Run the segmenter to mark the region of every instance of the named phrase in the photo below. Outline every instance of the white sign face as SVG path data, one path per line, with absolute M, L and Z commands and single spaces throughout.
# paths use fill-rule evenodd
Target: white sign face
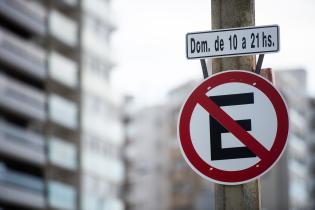
M 242 126 L 247 127 L 245 130 L 261 143 L 260 144 L 268 150 L 270 150 L 274 143 L 277 131 L 277 118 L 275 110 L 272 104 L 266 95 L 261 91 L 255 87 L 244 83 L 231 82 L 211 89 L 206 94 L 206 96 L 227 103 L 220 107 L 224 112 L 233 118 L 236 122 L 241 123 Z M 241 142 L 231 133 L 222 128 L 215 119 L 209 118 L 209 114 L 201 105 L 197 105 L 193 111 L 190 123 L 190 130 L 192 143 L 198 154 L 202 159 L 210 165 L 218 169 L 225 171 L 238 171 L 246 169 L 258 163 L 261 159 L 255 155 L 248 154 L 244 151 L 245 145 Z M 240 101 L 240 105 L 235 103 L 236 97 Z M 227 104 L 231 100 L 231 105 Z M 219 145 L 215 145 L 219 142 Z
M 270 26 L 249 27 L 239 28 L 227 29 L 199 32 L 188 33 L 186 36 L 186 55 L 188 59 L 193 59 L 211 57 L 227 57 L 243 55 L 254 54 L 263 54 L 267 53 L 278 52 L 280 48 L 279 31 L 279 25 L 272 25 Z
M 227 71 L 222 73 L 218 73 L 210 77 L 201 83 L 190 95 L 184 104 L 179 117 L 178 130 L 178 134 L 181 151 L 188 164 L 201 176 L 211 181 L 218 183 L 231 185 L 245 183 L 259 177 L 268 171 L 277 162 L 284 150 L 287 140 L 289 125 L 288 114 L 286 106 L 280 94 L 269 81 L 253 73 L 242 71 Z

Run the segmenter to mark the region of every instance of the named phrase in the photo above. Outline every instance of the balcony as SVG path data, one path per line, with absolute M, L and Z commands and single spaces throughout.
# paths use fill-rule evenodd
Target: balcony
M 10 169 L 6 167 L 6 165 L 0 162 L 0 182 L 6 183 L 12 185 L 30 190 L 32 190 L 39 193 L 43 193 L 44 191 L 44 182 L 40 178 L 36 177 L 26 174 L 18 172 L 13 171 Z
M 74 145 L 72 144 L 57 138 L 52 137 L 49 141 L 49 160 L 54 164 L 62 168 L 68 169 L 71 170 L 76 170 L 77 166 L 77 151 Z
M 45 98 L 44 94 L 37 90 L 19 82 L 12 79 L 0 73 L 0 106 L 15 113 L 18 113 L 26 117 L 37 120 L 42 121 L 46 120 L 45 105 Z
M 44 165 L 46 160 L 44 152 L 44 141 L 43 137 L 30 131 L 25 130 L 12 125 L 4 121 L 0 121 L 0 153 L 4 154 L 19 160 L 28 162 L 40 165 Z
M 4 17 L 8 20 L 9 20 L 21 28 L 36 34 L 43 35 L 45 34 L 45 9 L 41 6 L 35 2 L 24 1 L 18 0 L 1 0 L 0 3 L 0 15 Z
M 71 88 L 73 88 L 77 87 L 78 83 L 78 68 L 77 64 L 73 61 L 55 52 L 51 52 L 49 55 L 49 76 L 56 81 L 65 85 Z
M 49 33 L 55 38 L 59 41 L 68 46 L 73 47 L 77 46 L 78 40 L 78 28 L 76 23 L 72 20 L 59 12 L 55 10 L 52 10 L 49 15 Z
M 0 62 L 4 63 L 12 68 L 16 69 L 23 73 L 42 79 L 46 77 L 45 58 L 45 54 L 44 50 L 15 36 L 4 29 L 0 27 Z
M 49 96 L 48 100 L 49 110 L 48 115 L 49 113 L 49 119 L 53 122 L 70 129 L 76 129 L 78 125 L 78 109 L 74 102 L 72 102 L 66 99 L 54 94 L 53 94 Z
M 0 199 L 7 202 L 25 206 L 26 207 L 43 209 L 45 207 L 44 190 L 44 182 L 39 178 L 18 172 L 13 171 L 7 168 L 4 164 L 0 163 Z
M 48 200 L 49 206 L 54 208 L 61 209 L 73 210 L 76 209 L 76 198 L 77 194 L 75 190 L 72 186 L 59 182 L 55 181 L 49 181 L 48 186 Z

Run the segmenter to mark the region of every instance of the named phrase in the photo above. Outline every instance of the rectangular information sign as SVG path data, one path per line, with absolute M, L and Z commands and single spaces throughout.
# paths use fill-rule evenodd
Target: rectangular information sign
M 263 54 L 267 53 L 278 52 L 280 48 L 279 31 L 279 25 L 270 25 L 268 26 L 249 27 L 215 30 L 202 32 L 198 32 L 188 33 L 186 36 L 186 55 L 188 59 L 192 59 L 212 57 L 228 57 L 244 55 L 255 54 Z

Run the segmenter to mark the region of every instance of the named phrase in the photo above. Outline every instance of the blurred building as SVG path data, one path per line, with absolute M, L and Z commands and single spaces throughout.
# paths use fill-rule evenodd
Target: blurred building
M 309 142 L 310 128 L 309 123 L 312 110 L 310 108 L 310 103 L 306 88 L 306 72 L 303 70 L 289 70 L 285 71 L 275 71 L 275 82 L 276 86 L 283 96 L 287 104 L 290 122 L 290 132 L 286 151 L 280 161 L 272 170 L 262 177 L 262 200 L 263 208 L 267 210 L 286 209 L 311 209 L 310 205 L 313 199 L 310 193 L 310 184 L 315 177 L 310 172 L 310 162 L 314 154 L 310 149 L 310 140 Z
M 309 148 L 311 155 L 310 162 L 310 166 L 309 171 L 312 178 L 309 185 L 308 184 L 309 190 L 309 196 L 310 198 L 314 198 L 315 196 L 315 98 L 310 98 L 310 108 L 311 112 L 310 117 L 310 125 Z M 314 199 L 311 199 L 310 202 L 310 209 L 315 209 L 315 203 Z
M 198 85 L 198 81 L 190 81 L 183 84 L 174 89 L 169 92 L 167 102 L 168 106 L 167 121 L 169 123 L 168 130 L 169 140 L 167 149 L 170 161 L 168 161 L 168 167 L 170 179 L 170 198 L 171 204 L 169 209 L 184 210 L 194 209 L 197 210 L 209 210 L 214 209 L 214 184 L 202 178 L 194 172 L 192 170 L 184 160 L 180 151 L 177 134 L 177 124 L 180 110 L 184 102 L 192 90 Z
M 0 114 L 1 118 L 0 133 L 0 160 L 1 164 L 0 181 L 0 206 L 4 209 L 77 209 L 79 200 L 79 165 L 78 152 L 80 144 L 79 119 L 79 107 L 80 101 L 78 83 L 78 25 L 77 7 L 64 1 L 50 1 L 42 2 L 36 1 L 2 0 L 0 4 L 0 64 L 1 68 L 0 79 Z
M 82 0 L 81 32 L 82 58 L 82 141 L 82 148 L 81 152 L 82 164 L 82 186 L 83 192 L 82 196 L 83 210 L 122 210 L 124 207 L 122 200 L 120 199 L 121 189 L 124 177 L 124 167 L 121 151 L 123 145 L 122 112 L 122 102 L 119 96 L 112 91 L 109 85 L 109 78 L 114 62 L 111 56 L 109 43 L 111 34 L 115 26 L 110 8 L 110 1 L 102 0 Z
M 150 209 L 154 210 L 165 209 L 168 202 L 167 192 L 166 188 L 167 184 L 165 165 L 167 160 L 164 148 L 162 143 L 165 138 L 165 124 L 163 124 L 165 114 L 163 106 L 154 106 L 152 107 L 144 108 L 129 114 L 129 118 L 127 126 L 127 132 L 126 165 L 126 178 L 127 180 L 125 192 L 126 204 L 126 209 L 141 210 Z
M 0 209 L 58 209 L 73 210 L 78 209 L 119 210 L 124 208 L 120 198 L 120 188 L 124 171 L 120 151 L 123 139 L 122 132 L 120 99 L 113 92 L 109 86 L 108 79 L 113 62 L 110 57 L 109 46 L 109 38 L 114 25 L 110 13 L 109 1 L 101 0 L 0 0 Z
M 204 180 L 194 173 L 190 167 L 185 162 L 180 152 L 177 137 L 177 122 L 179 111 L 184 100 L 189 93 L 193 89 L 197 82 L 189 82 L 169 92 L 167 103 L 144 108 L 129 113 L 129 117 L 127 125 L 127 153 L 126 151 L 127 182 L 126 201 L 127 209 L 134 210 L 156 209 L 183 210 L 193 209 L 200 210 L 213 209 L 213 188 L 212 184 Z

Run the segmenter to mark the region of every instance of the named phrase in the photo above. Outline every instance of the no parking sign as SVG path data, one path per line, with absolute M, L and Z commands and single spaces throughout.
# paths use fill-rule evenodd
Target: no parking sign
M 287 109 L 283 99 L 279 93 L 270 82 L 258 75 L 247 71 L 228 71 L 216 74 L 204 81 L 192 92 L 184 104 L 180 114 L 178 126 L 178 133 L 182 154 L 189 165 L 201 176 L 216 183 L 233 185 L 248 182 L 260 176 L 266 172 L 277 162 L 284 150 L 287 140 L 289 125 Z

